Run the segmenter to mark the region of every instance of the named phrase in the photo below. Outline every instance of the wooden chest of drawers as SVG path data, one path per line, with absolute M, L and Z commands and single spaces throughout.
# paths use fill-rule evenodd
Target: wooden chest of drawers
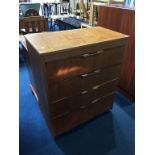
M 99 27 L 94 28 L 90 28 L 57 32 L 47 32 L 35 34 L 29 34 L 25 36 L 28 50 L 27 54 L 28 60 L 31 83 L 31 87 L 37 99 L 46 120 L 54 136 L 57 136 L 77 126 L 106 111 L 112 107 L 116 88 L 124 55 L 124 50 L 128 36 L 106 29 Z

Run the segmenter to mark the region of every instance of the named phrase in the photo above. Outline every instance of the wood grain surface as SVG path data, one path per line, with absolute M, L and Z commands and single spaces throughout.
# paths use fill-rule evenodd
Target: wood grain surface
M 99 10 L 99 12 L 98 25 L 115 31 L 123 33 L 130 36 L 126 48 L 124 61 L 121 73 L 119 85 L 120 90 L 131 99 L 134 100 L 135 96 L 135 10 L 133 9 L 124 8 L 111 6 L 101 6 Z
M 61 50 L 71 49 L 82 46 L 89 45 L 97 43 L 109 41 L 114 40 L 124 39 L 126 36 L 126 38 L 129 36 L 116 32 L 100 27 L 96 27 L 94 28 L 87 28 L 83 29 L 71 30 L 56 32 L 46 32 L 34 34 L 28 34 L 26 35 L 26 39 L 30 42 L 39 54 L 45 54 L 53 52 L 57 52 Z

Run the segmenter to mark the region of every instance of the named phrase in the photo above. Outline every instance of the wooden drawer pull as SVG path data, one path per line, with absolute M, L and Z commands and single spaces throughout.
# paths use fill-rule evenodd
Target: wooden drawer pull
M 80 75 L 82 78 L 85 78 L 89 76 L 92 76 L 101 72 L 101 70 L 99 69 L 97 70 L 96 70 L 92 72 Z
M 85 58 L 92 56 L 98 55 L 104 52 L 104 50 L 99 50 L 101 51 L 98 51 L 94 53 L 89 53 L 81 55 L 84 59 Z

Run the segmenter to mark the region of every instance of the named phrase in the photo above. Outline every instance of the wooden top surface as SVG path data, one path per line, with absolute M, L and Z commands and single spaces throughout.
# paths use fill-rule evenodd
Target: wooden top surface
M 71 30 L 55 32 L 46 32 L 30 34 L 25 35 L 26 39 L 36 50 L 39 54 L 47 54 L 53 52 L 60 51 L 68 49 L 72 49 L 78 47 L 84 46 L 86 45 L 99 43 L 107 41 L 117 40 L 122 39 L 127 37 L 129 36 L 116 32 L 100 27 L 90 27 L 92 28 L 87 28 L 81 29 Z

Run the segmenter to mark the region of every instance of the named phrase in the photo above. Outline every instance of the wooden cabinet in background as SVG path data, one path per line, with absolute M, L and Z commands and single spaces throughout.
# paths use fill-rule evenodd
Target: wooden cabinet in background
M 112 6 L 108 5 L 110 6 L 100 6 L 99 10 L 98 21 L 98 25 L 112 30 L 117 31 L 130 36 L 128 43 L 126 47 L 125 58 L 124 60 L 120 78 L 119 85 L 119 89 L 126 95 L 131 99 L 134 100 L 135 96 L 135 10 L 133 9 L 124 8 Z
M 128 36 L 100 27 L 90 28 L 57 32 L 48 32 L 26 35 L 26 39 L 28 51 L 27 54 L 30 71 L 31 87 L 39 103 L 41 109 L 54 136 L 57 136 L 75 127 L 80 124 L 85 122 L 112 108 L 119 76 L 124 55 L 124 50 Z

